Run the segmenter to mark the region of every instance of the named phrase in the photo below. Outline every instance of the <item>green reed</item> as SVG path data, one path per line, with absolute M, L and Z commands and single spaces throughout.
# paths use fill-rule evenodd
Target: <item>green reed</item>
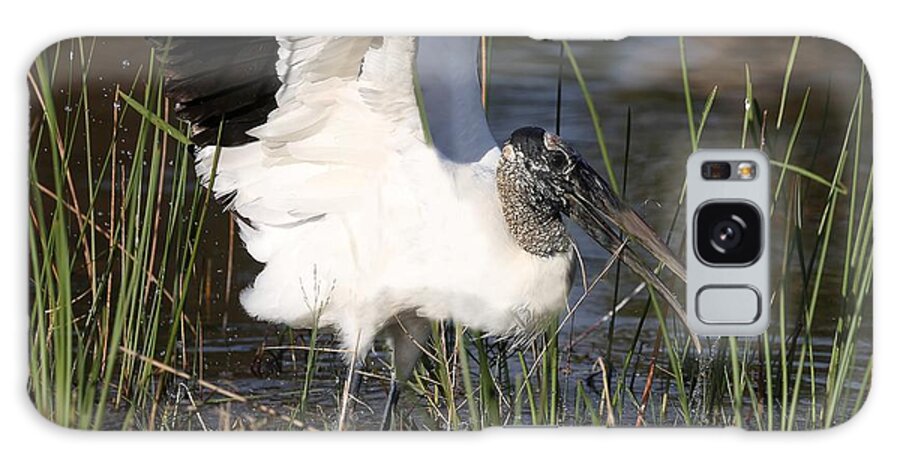
M 30 324 L 30 373 L 29 390 L 39 411 L 52 421 L 68 427 L 105 429 L 105 415 L 118 409 L 125 425 L 159 401 L 166 377 L 132 356 L 121 356 L 122 348 L 153 359 L 161 352 L 170 362 L 174 357 L 174 341 L 197 326 L 175 312 L 186 300 L 203 217 L 185 223 L 187 181 L 193 170 L 187 135 L 167 122 L 168 104 L 162 96 L 162 80 L 151 55 L 146 66 L 137 71 L 129 89 L 115 89 L 111 122 L 105 134 L 94 121 L 91 64 L 95 43 L 93 39 L 76 39 L 55 44 L 37 57 L 28 78 L 40 119 L 31 134 L 32 146 L 29 167 L 30 205 L 29 237 L 32 296 Z M 121 140 L 124 127 L 138 128 L 134 142 L 126 144 Z M 98 140 L 109 140 L 98 158 Z M 173 341 L 162 344 L 162 331 Z M 153 427 L 152 418 L 139 426 Z M 75 165 L 85 164 L 87 169 L 73 169 Z

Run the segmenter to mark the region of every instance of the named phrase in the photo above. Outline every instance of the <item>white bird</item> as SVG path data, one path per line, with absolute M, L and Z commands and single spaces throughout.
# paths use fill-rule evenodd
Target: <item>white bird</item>
M 627 237 L 619 257 L 682 315 L 677 299 L 631 248 L 638 243 L 683 280 L 684 268 L 648 225 L 610 190 L 606 182 L 562 139 L 539 128 L 520 128 L 499 148 L 488 127 L 482 106 L 477 68 L 477 38 L 315 37 L 311 38 L 190 39 L 171 44 L 168 54 L 168 92 L 177 102 L 178 116 L 194 122 L 194 140 L 198 145 L 196 170 L 201 182 L 239 216 L 240 235 L 252 258 L 266 265 L 253 284 L 241 293 L 241 304 L 252 317 L 297 328 L 330 327 L 336 331 L 349 360 L 364 360 L 378 334 L 386 336 L 393 346 L 393 381 L 383 423 L 388 428 L 401 385 L 409 377 L 430 334 L 429 321 L 449 320 L 497 336 L 513 336 L 536 331 L 565 308 L 573 278 L 574 246 L 560 216 L 568 215 L 605 248 L 616 251 Z M 416 91 L 417 75 L 425 114 L 420 115 Z M 422 120 L 427 120 L 433 144 L 429 144 Z

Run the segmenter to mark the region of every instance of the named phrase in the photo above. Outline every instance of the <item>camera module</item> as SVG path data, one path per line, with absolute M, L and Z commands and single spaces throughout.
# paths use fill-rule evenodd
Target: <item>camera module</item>
M 695 237 L 695 251 L 700 260 L 709 265 L 747 266 L 756 261 L 760 254 L 762 247 L 761 215 L 755 206 L 746 202 L 711 202 L 701 206 L 696 212 Z

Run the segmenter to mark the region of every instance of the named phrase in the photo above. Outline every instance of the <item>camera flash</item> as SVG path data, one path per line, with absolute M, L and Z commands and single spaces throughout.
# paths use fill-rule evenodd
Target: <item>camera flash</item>
M 742 162 L 737 165 L 737 171 L 738 177 L 742 180 L 753 180 L 756 176 L 756 167 L 755 163 L 751 162 Z

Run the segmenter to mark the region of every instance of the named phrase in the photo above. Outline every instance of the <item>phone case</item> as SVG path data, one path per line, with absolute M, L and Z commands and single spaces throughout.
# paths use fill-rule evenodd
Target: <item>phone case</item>
M 40 53 L 29 72 L 29 394 L 40 414 L 68 428 L 129 430 L 476 430 L 496 426 L 740 427 L 753 430 L 826 429 L 850 419 L 864 403 L 872 376 L 872 105 L 868 73 L 856 53 L 834 40 L 810 37 L 633 37 L 615 41 L 548 41 L 511 37 L 86 37 L 60 41 Z M 768 154 L 772 196 L 768 214 L 771 265 L 770 322 L 763 336 L 699 338 L 687 329 L 684 309 L 685 211 L 685 162 L 691 153 L 704 148 L 755 148 Z

